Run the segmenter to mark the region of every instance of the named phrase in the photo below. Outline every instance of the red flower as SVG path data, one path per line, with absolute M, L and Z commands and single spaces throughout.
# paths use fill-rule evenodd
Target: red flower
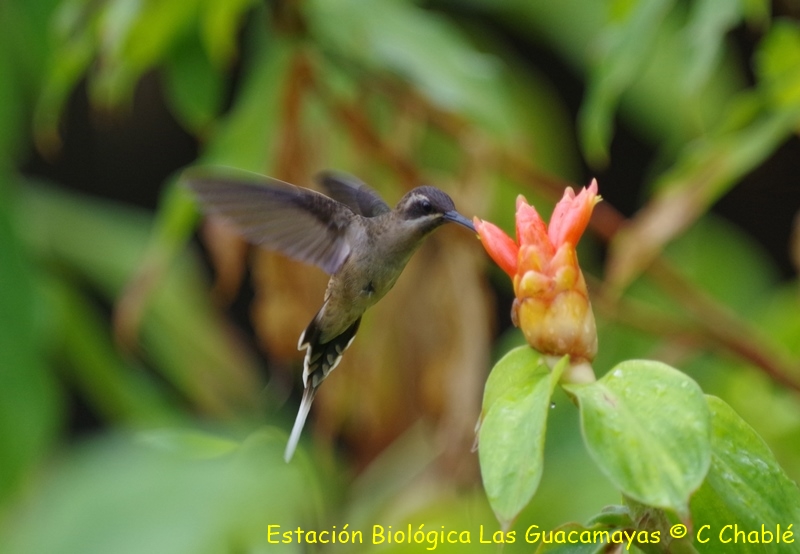
M 564 195 L 555 208 L 548 227 L 533 207 L 520 195 L 517 199 L 516 224 L 516 242 L 492 223 L 475 218 L 474 223 L 485 249 L 496 263 L 512 278 L 516 297 L 512 310 L 512 322 L 521 328 L 529 344 L 541 353 L 560 356 L 567 354 L 574 360 L 593 360 L 597 350 L 596 328 L 585 281 L 579 266 L 575 248 L 587 225 L 594 207 L 602 199 L 597 193 L 597 183 L 594 179 L 589 187 L 584 189 L 576 196 L 571 187 L 565 190 Z

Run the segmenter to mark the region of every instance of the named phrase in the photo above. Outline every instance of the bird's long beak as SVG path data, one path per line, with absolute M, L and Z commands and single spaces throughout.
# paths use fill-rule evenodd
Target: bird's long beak
M 451 210 L 443 214 L 444 221 L 453 222 L 459 224 L 469 229 L 474 233 L 476 233 L 476 230 L 472 222 L 463 216 L 455 210 Z

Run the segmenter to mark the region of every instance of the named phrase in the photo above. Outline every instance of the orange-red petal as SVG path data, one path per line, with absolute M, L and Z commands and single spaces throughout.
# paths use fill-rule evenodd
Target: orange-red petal
M 548 237 L 547 227 L 534 207 L 528 204 L 523 195 L 518 195 L 516 205 L 516 224 L 517 242 L 519 246 L 529 245 L 533 245 L 542 256 L 548 258 L 554 254 L 554 249 Z
M 473 223 L 485 249 L 494 262 L 513 279 L 517 269 L 518 246 L 507 234 L 494 224 L 475 217 Z
M 597 180 L 592 180 L 590 186 L 581 190 L 577 197 L 571 188 L 566 189 L 562 198 L 554 209 L 549 226 L 548 233 L 549 238 L 555 249 L 567 242 L 575 246 L 584 232 L 592 213 L 594 207 L 602 198 L 598 195 Z

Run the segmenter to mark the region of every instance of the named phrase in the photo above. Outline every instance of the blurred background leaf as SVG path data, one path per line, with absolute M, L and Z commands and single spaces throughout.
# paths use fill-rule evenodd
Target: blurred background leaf
M 187 440 L 178 433 L 173 435 L 172 445 L 162 440 L 163 448 L 148 448 L 127 437 L 110 438 L 82 447 L 60 463 L 57 474 L 41 486 L 35 502 L 19 515 L 16 527 L 4 542 L 3 552 L 102 553 L 111 550 L 122 553 L 169 552 L 193 553 L 218 551 L 226 545 L 249 549 L 268 548 L 267 537 L 261 527 L 264 521 L 283 521 L 287 524 L 304 522 L 319 507 L 312 475 L 283 463 L 280 454 L 283 444 L 283 435 L 267 429 L 246 438 L 239 448 L 230 453 L 198 456 L 197 444 L 201 437 L 191 437 L 195 447 L 187 448 Z M 40 532 L 43 520 L 47 522 L 47 533 Z
M 52 377 L 47 371 L 44 354 L 36 345 L 46 336 L 42 313 L 45 308 L 38 299 L 40 283 L 24 248 L 12 224 L 11 193 L 6 176 L 5 184 L 0 186 L 0 246 L 0 309 L 2 315 L 0 327 L 0 383 L 5 400 L 0 408 L 0 442 L 3 446 L 4 454 L 0 459 L 0 498 L 8 497 L 27 478 L 31 468 L 42 462 L 58 430 L 59 398 Z

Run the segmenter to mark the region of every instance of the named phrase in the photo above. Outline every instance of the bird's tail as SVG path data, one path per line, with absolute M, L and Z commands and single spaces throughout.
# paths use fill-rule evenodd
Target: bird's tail
M 350 345 L 359 327 L 361 318 L 357 319 L 341 334 L 326 343 L 320 343 L 321 332 L 317 323 L 323 310 L 321 310 L 300 337 L 298 349 L 306 349 L 303 379 L 305 387 L 301 403 L 287 446 L 284 457 L 286 462 L 290 461 L 298 444 L 300 436 L 316 393 L 317 389 L 333 369 L 338 365 L 344 352 Z
M 287 463 L 291 460 L 296 449 L 306 420 L 316 393 L 317 388 L 309 382 L 304 391 L 296 419 L 285 451 L 284 458 Z

